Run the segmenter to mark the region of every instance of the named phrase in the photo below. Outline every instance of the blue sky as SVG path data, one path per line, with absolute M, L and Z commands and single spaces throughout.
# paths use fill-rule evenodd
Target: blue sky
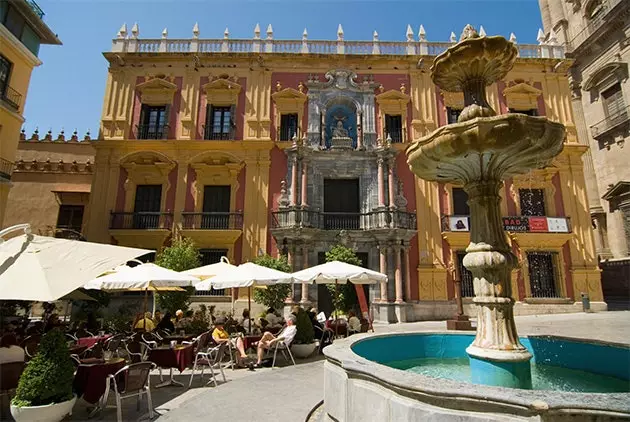
M 45 20 L 63 42 L 63 46 L 41 46 L 40 57 L 45 64 L 34 70 L 25 110 L 25 127 L 28 133 L 38 127 L 41 133 L 51 128 L 55 134 L 63 128 L 68 133 L 77 128 L 81 135 L 88 129 L 95 135 L 98 129 L 108 65 L 101 52 L 110 51 L 112 39 L 124 21 L 130 30 L 134 22 L 139 22 L 141 38 L 159 38 L 163 29 L 168 28 L 169 38 L 191 38 L 193 23 L 199 22 L 200 38 L 222 38 L 226 25 L 234 38 L 252 38 L 254 25 L 259 22 L 263 33 L 270 22 L 273 26 L 275 39 L 300 39 L 303 29 L 307 28 L 310 39 L 335 39 L 338 23 L 343 25 L 346 40 L 370 40 L 375 29 L 382 40 L 404 41 L 407 23 L 411 25 L 416 34 L 421 23 L 425 26 L 428 41 L 447 41 L 452 30 L 459 36 L 464 24 L 483 25 L 489 35 L 499 34 L 508 37 L 511 31 L 516 34 L 518 43 L 535 43 L 537 29 L 542 26 L 537 0 L 471 0 L 463 1 L 449 0 L 377 1 L 341 0 L 334 1 L 316 0 L 101 0 L 36 0 L 46 14 Z

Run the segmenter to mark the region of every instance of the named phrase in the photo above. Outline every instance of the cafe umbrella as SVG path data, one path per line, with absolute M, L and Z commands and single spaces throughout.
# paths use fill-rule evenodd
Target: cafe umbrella
M 238 266 L 232 270 L 208 279 L 194 286 L 198 290 L 209 290 L 208 287 L 216 289 L 235 288 L 248 288 L 248 309 L 251 316 L 251 287 L 264 287 L 279 284 L 289 284 L 294 283 L 294 279 L 291 274 L 270 268 L 248 262 Z M 251 331 L 251 323 L 250 325 L 250 333 Z
M 189 287 L 199 282 L 200 278 L 164 268 L 152 263 L 148 263 L 132 267 L 120 267 L 116 272 L 96 278 L 85 284 L 84 289 L 90 289 L 114 291 L 145 291 L 144 310 L 146 314 L 147 304 L 147 297 L 148 291 L 153 291 L 153 312 L 155 312 L 155 292 L 166 291 L 179 290 L 184 287 Z

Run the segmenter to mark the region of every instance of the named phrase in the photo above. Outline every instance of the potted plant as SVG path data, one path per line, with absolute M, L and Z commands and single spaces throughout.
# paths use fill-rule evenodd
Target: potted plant
M 299 308 L 296 317 L 296 325 L 297 331 L 293 342 L 291 346 L 291 350 L 294 356 L 298 358 L 305 358 L 311 355 L 317 347 L 317 343 L 314 339 L 314 331 L 312 323 L 308 314 L 303 308 Z
M 15 396 L 11 402 L 11 414 L 17 422 L 25 421 L 34 422 L 59 422 L 67 415 L 71 413 L 77 397 L 73 394 L 72 387 L 74 375 L 74 367 L 72 363 L 64 334 L 55 328 L 43 336 L 37 353 L 27 365 L 20 378 Z

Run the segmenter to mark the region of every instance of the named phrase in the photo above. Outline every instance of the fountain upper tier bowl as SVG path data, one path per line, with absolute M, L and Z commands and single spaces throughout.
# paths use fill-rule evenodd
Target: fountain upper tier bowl
M 549 121 L 543 117 L 534 117 L 521 114 L 510 114 L 498 116 L 476 118 L 459 123 L 441 127 L 429 135 L 412 144 L 407 150 L 408 162 L 413 173 L 420 178 L 433 181 L 448 182 L 458 181 L 464 183 L 474 180 L 500 180 L 527 172 L 534 168 L 541 168 L 548 165 L 552 159 L 562 151 L 565 130 L 563 125 Z

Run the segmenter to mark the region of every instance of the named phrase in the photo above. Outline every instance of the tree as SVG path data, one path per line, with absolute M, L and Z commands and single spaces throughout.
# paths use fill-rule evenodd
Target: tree
M 155 263 L 159 266 L 179 272 L 195 268 L 201 266 L 200 255 L 192 239 L 186 238 L 180 238 L 174 240 L 171 246 L 165 248 L 157 255 Z M 194 292 L 194 287 L 189 287 L 182 291 L 178 291 L 159 293 L 157 299 L 160 308 L 169 312 L 174 315 L 178 309 L 186 311 L 190 304 L 190 297 Z
M 328 284 L 326 285 L 333 299 L 333 306 L 335 311 L 346 312 L 352 309 L 358 301 L 354 284 L 349 283 L 341 284 L 342 285 Z M 354 265 L 361 266 L 362 263 L 353 250 L 342 245 L 334 245 L 325 255 L 326 262 L 339 261 Z
M 278 309 L 282 307 L 286 298 L 287 298 L 291 291 L 291 284 L 277 284 L 275 285 L 268 286 L 264 289 L 254 289 L 253 296 L 254 301 L 267 307 L 273 307 L 274 309 Z M 285 272 L 291 272 L 291 269 L 285 256 L 280 256 L 278 259 L 266 254 L 265 255 L 257 257 L 252 261 L 255 264 Z

